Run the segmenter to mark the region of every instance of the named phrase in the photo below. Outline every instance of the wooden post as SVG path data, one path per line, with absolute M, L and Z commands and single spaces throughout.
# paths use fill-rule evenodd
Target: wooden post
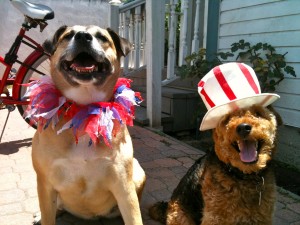
M 209 21 L 209 25 L 207 27 L 207 32 L 206 53 L 206 57 L 209 61 L 214 59 L 214 53 L 215 55 L 218 49 L 218 35 L 219 23 L 219 19 L 220 1 L 218 0 L 211 0 L 209 1 L 208 2 L 208 13 L 207 20 Z
M 196 9 L 195 13 L 196 13 L 195 17 L 194 28 L 194 34 L 192 44 L 192 52 L 198 52 L 199 48 L 199 35 L 200 19 L 200 15 L 201 11 L 200 10 L 200 6 L 201 0 L 197 0 L 196 3 Z
M 135 32 L 134 53 L 134 68 L 137 69 L 140 67 L 140 51 L 141 33 L 141 6 L 139 6 L 135 8 L 135 12 L 134 16 L 135 22 Z
M 135 40 L 134 31 L 134 14 L 130 13 L 129 26 L 129 40 L 130 40 L 133 45 L 134 43 L 134 38 Z M 129 66 L 130 68 L 134 68 L 134 51 L 132 51 L 129 56 Z
M 181 10 L 183 14 L 182 19 L 182 27 L 180 33 L 180 43 L 179 56 L 179 60 L 178 65 L 181 66 L 185 64 L 185 58 L 187 55 L 187 38 L 188 20 L 188 14 L 189 0 L 182 0 Z
M 176 37 L 177 17 L 175 10 L 177 3 L 178 5 L 178 0 L 170 0 L 170 15 L 169 19 L 170 23 L 169 30 L 169 42 L 168 46 L 169 48 L 168 53 L 167 72 L 167 80 L 171 80 L 175 75 L 175 57 L 176 53 L 175 51 Z
M 108 26 L 116 32 L 119 33 L 119 6 L 114 4 L 110 4 L 109 7 L 109 15 Z
M 163 64 L 164 38 L 164 27 L 165 5 L 165 1 L 157 0 L 152 0 L 150 1 L 146 1 L 146 19 L 147 23 L 146 30 L 146 35 L 147 41 L 146 45 L 147 57 L 146 61 L 147 69 L 147 117 L 149 118 L 150 126 L 152 127 L 161 128 L 161 79 Z
M 123 37 L 128 40 L 129 40 L 129 32 L 130 16 L 130 12 L 129 10 L 123 13 L 124 29 L 124 35 Z M 128 71 L 129 63 L 129 56 L 127 56 L 124 58 L 124 62 L 123 69 L 125 73 Z

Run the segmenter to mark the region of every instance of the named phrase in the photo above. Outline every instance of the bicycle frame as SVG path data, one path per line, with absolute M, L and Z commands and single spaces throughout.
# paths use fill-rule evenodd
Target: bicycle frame
M 11 47 L 9 51 L 4 58 L 0 56 L 0 63 L 5 66 L 5 70 L 2 78 L 0 81 L 0 94 L 3 92 L 6 85 L 12 85 L 12 96 L 6 96 L 8 97 L 0 96 L 0 104 L 9 105 L 25 105 L 29 103 L 26 101 L 19 100 L 19 92 L 22 81 L 23 76 L 28 69 L 31 69 L 38 73 L 43 74 L 42 73 L 30 67 L 35 61 L 43 55 L 48 55 L 45 51 L 44 53 L 43 47 L 31 38 L 25 34 L 27 29 L 24 24 L 19 33 Z M 32 53 L 22 62 L 17 59 L 18 51 L 22 43 L 34 49 Z M 21 64 L 21 65 L 16 74 L 15 78 L 9 78 L 9 74 L 15 62 Z M 27 41 L 23 40 L 26 39 Z

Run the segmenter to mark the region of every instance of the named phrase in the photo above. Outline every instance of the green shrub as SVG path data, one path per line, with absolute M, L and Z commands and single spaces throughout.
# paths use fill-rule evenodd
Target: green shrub
M 187 77 L 197 77 L 201 78 L 214 67 L 221 64 L 225 62 L 233 61 L 237 61 L 244 62 L 250 65 L 254 70 L 259 80 L 262 92 L 274 92 L 277 85 L 285 78 L 285 74 L 291 76 L 296 77 L 296 75 L 293 67 L 287 65 L 285 59 L 285 55 L 288 53 L 282 54 L 278 54 L 273 46 L 267 43 L 262 43 L 260 42 L 252 46 L 249 42 L 245 42 L 244 40 L 239 40 L 241 41 L 231 44 L 231 52 L 219 52 L 215 54 L 212 61 L 208 61 L 206 58 L 206 49 L 201 49 L 196 53 L 192 54 L 185 59 L 186 65 L 179 68 L 180 74 L 182 78 Z M 230 59 L 235 56 L 237 57 L 233 60 Z

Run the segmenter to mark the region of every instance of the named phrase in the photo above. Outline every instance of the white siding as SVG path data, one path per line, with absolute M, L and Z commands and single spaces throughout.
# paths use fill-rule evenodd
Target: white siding
M 260 42 L 267 42 L 276 48 L 277 53 L 283 54 L 287 52 L 286 59 L 287 63 L 295 68 L 297 78 L 293 78 L 288 75 L 286 79 L 277 87 L 277 92 L 282 98 L 274 103 L 277 110 L 283 118 L 285 124 L 296 127 L 300 127 L 300 22 L 300 0 L 283 0 L 279 1 L 269 0 L 253 0 L 249 1 L 241 0 L 222 0 L 220 4 L 220 19 L 219 30 L 218 51 L 226 51 L 230 50 L 231 44 L 243 39 L 253 44 Z

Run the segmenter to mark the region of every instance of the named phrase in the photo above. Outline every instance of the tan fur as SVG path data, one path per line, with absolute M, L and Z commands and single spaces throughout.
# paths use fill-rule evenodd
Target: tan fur
M 180 204 L 180 203 L 176 201 L 173 201 L 169 203 L 168 208 L 167 220 L 167 224 L 178 225 L 190 225 L 194 224 L 194 223 L 190 217 L 181 209 Z
M 260 106 L 255 105 L 249 108 L 238 110 L 223 117 L 213 132 L 213 136 L 215 145 L 214 150 L 215 153 L 211 152 L 206 156 L 197 160 L 180 182 L 173 194 L 168 204 L 168 208 L 165 212 L 166 224 L 171 225 L 185 224 L 188 225 L 196 225 L 200 223 L 202 225 L 271 225 L 276 193 L 274 175 L 272 170 L 269 165 L 275 151 L 275 143 L 277 124 L 275 115 L 267 109 Z M 242 139 L 237 132 L 237 126 L 242 123 L 246 123 L 252 126 L 250 134 L 245 138 L 248 140 L 258 140 L 263 144 L 259 144 L 258 156 L 256 162 L 246 163 L 241 160 L 239 153 L 233 144 Z M 163 215 L 160 204 L 159 203 L 150 208 L 149 213 L 151 217 L 157 219 L 157 215 Z M 195 208 L 189 208 L 191 204 Z M 164 220 L 160 217 L 160 221 Z
M 38 194 L 41 213 L 41 225 L 54 225 L 57 209 L 64 209 L 75 215 L 83 218 L 92 219 L 102 216 L 108 217 L 122 215 L 124 222 L 128 225 L 142 225 L 142 220 L 139 205 L 145 181 L 145 173 L 133 155 L 133 148 L 131 138 L 126 126 L 122 125 L 119 131 L 113 139 L 111 148 L 102 143 L 88 147 L 89 136 L 82 136 L 76 145 L 72 130 L 67 130 L 58 135 L 57 131 L 67 122 L 63 118 L 52 130 L 51 126 L 44 130 L 36 132 L 33 139 L 32 155 L 33 165 L 37 175 Z M 94 26 L 90 27 L 75 26 L 66 28 L 56 43 L 54 40 L 55 50 L 51 58 L 51 76 L 58 89 L 65 95 L 72 92 L 70 96 L 73 101 L 86 104 L 96 101 L 107 101 L 112 98 L 113 90 L 120 71 L 120 50 L 115 47 L 114 41 L 108 31 Z M 93 81 L 72 83 L 67 81 L 58 65 L 62 55 L 66 53 L 66 49 L 70 47 L 72 41 L 63 37 L 72 31 L 84 31 L 92 34 L 94 42 L 105 55 L 112 65 L 113 71 L 100 85 Z M 100 32 L 108 39 L 106 43 L 95 39 L 96 32 Z M 102 96 L 99 100 L 97 96 Z

